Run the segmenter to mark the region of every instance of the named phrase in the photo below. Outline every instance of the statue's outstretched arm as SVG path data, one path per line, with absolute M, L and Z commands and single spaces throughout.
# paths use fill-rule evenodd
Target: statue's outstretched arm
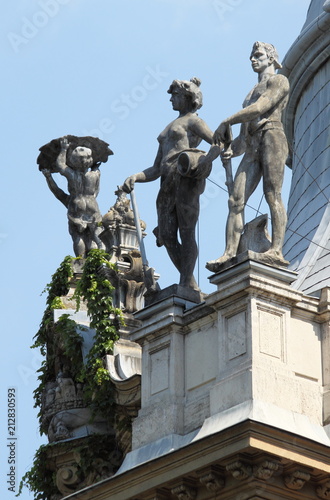
M 158 150 L 153 166 L 146 169 L 139 173 L 134 174 L 126 179 L 122 187 L 125 192 L 130 193 L 134 188 L 135 182 L 149 182 L 155 180 L 159 178 L 161 174 L 160 167 L 163 154 L 161 146 L 160 144 Z
M 227 123 L 231 125 L 252 121 L 273 108 L 289 93 L 289 84 L 287 78 L 282 75 L 276 75 L 268 80 L 267 88 L 259 98 L 253 103 L 244 108 L 225 120 L 223 123 Z

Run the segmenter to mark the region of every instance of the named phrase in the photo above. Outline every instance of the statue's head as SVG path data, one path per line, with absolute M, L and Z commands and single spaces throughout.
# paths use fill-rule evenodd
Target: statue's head
M 91 149 L 86 147 L 78 146 L 72 152 L 70 156 L 70 162 L 74 168 L 80 169 L 84 169 L 89 168 L 93 165 L 92 151 Z
M 175 90 L 181 93 L 191 101 L 191 105 L 192 111 L 195 111 L 202 107 L 203 101 L 203 97 L 200 88 L 201 81 L 197 77 L 193 77 L 190 81 L 180 80 L 174 80 L 170 86 L 167 92 L 171 95 Z
M 274 65 L 274 69 L 278 69 L 282 68 L 282 66 L 279 61 L 279 57 L 275 47 L 271 44 L 263 42 L 259 41 L 255 42 L 252 49 L 250 59 L 254 53 L 259 50 L 264 50 L 266 53 L 268 57 Z

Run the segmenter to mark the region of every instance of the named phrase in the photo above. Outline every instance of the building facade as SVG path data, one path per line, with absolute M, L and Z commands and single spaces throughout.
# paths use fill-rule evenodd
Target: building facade
M 142 277 L 128 284 L 121 278 L 122 293 L 117 297 L 120 307 L 126 308 L 131 321 L 114 350 L 105 360 L 115 392 L 117 406 L 130 415 L 132 426 L 126 433 L 114 428 L 114 439 L 121 444 L 122 457 L 117 468 L 105 473 L 103 463 L 96 482 L 72 481 L 69 473 L 71 456 L 67 450 L 63 460 L 59 453 L 54 468 L 62 472 L 62 498 L 73 500 L 235 500 L 330 499 L 330 293 L 328 287 L 330 283 L 330 150 L 329 143 L 330 61 L 330 0 L 312 0 L 303 30 L 285 57 L 282 72 L 290 79 L 291 93 L 284 121 L 291 149 L 293 177 L 288 210 L 288 226 L 285 245 L 285 256 L 291 263 L 291 269 L 278 268 L 248 259 L 210 277 L 215 291 L 198 304 L 174 292 L 141 308 Z M 133 252 L 130 257 L 122 260 L 123 273 L 129 273 L 137 255 Z M 109 232 L 109 246 L 121 247 L 115 231 Z M 124 299 L 133 294 L 132 308 Z M 79 480 L 79 467 L 75 466 L 76 475 Z M 76 434 L 70 438 L 87 437 Z

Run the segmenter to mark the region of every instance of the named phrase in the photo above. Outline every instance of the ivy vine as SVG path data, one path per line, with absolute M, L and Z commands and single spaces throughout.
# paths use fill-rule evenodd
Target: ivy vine
M 80 347 L 82 342 L 81 338 L 77 331 L 75 322 L 69 318 L 69 315 L 62 315 L 57 322 L 54 322 L 54 309 L 64 309 L 61 297 L 66 295 L 69 290 L 70 280 L 73 275 L 72 263 L 74 258 L 70 256 L 66 256 L 54 274 L 50 283 L 46 285 L 43 293 L 47 292 L 46 307 L 39 329 L 34 338 L 34 343 L 31 347 L 40 349 L 41 354 L 46 357 L 43 361 L 40 368 L 37 372 L 38 374 L 39 385 L 34 392 L 35 407 L 40 408 L 38 416 L 40 425 L 40 434 L 47 433 L 43 425 L 41 408 L 42 404 L 42 398 L 45 388 L 46 383 L 52 379 L 55 371 L 54 366 L 56 356 L 56 352 L 60 345 L 66 358 L 70 360 L 70 364 L 75 373 L 71 375 L 79 374 L 82 368 L 81 363 Z
M 75 448 L 71 442 L 71 448 L 77 458 L 77 471 L 82 483 L 89 475 L 94 475 L 94 481 L 102 479 L 102 470 L 95 470 L 95 459 L 106 469 L 110 458 L 111 460 L 109 473 L 111 474 L 117 471 L 121 462 L 121 454 L 119 450 L 114 449 L 109 457 L 109 450 L 113 449 L 114 443 L 112 435 L 93 435 L 86 438 L 83 443 L 80 438 L 79 445 Z M 34 500 L 48 500 L 60 497 L 56 484 L 56 473 L 49 465 L 49 452 L 55 449 L 67 451 L 67 443 L 53 443 L 45 445 L 41 445 L 35 454 L 33 466 L 23 477 L 20 483 L 16 497 L 20 496 L 23 490 L 24 486 L 35 493 Z
M 66 256 L 56 271 L 52 276 L 51 282 L 47 284 L 43 292 L 43 293 L 47 292 L 46 304 L 46 308 L 38 331 L 34 337 L 35 341 L 31 348 L 35 348 L 39 347 L 42 355 L 46 355 L 46 349 L 49 330 L 53 325 L 53 310 L 55 309 L 64 308 L 60 297 L 67 295 L 69 288 L 69 282 L 73 275 L 72 263 L 74 258 L 70 256 Z
M 82 364 L 81 351 L 82 338 L 77 332 L 77 324 L 65 314 L 55 323 L 53 317 L 54 309 L 64 308 L 61 298 L 68 294 L 70 281 L 73 276 L 73 257 L 67 255 L 52 277 L 52 281 L 44 288 L 47 293 L 46 308 L 32 348 L 39 348 L 42 355 L 46 356 L 39 371 L 39 385 L 34 392 L 35 406 L 41 408 L 43 395 L 46 383 L 54 377 L 54 366 L 58 344 L 60 341 L 62 351 L 70 363 L 71 374 L 76 381 L 84 384 L 84 395 L 86 404 L 92 411 L 92 415 L 101 415 L 107 419 L 109 423 L 113 423 L 114 413 L 114 396 L 109 374 L 104 365 L 104 356 L 113 353 L 114 344 L 119 338 L 119 328 L 123 321 L 123 316 L 121 310 L 113 306 L 113 293 L 114 289 L 104 270 L 109 269 L 116 270 L 115 266 L 109 262 L 109 255 L 102 250 L 94 249 L 89 252 L 85 261 L 81 278 L 78 282 L 73 298 L 76 302 L 76 307 L 78 311 L 82 300 L 87 304 L 87 312 L 90 318 L 90 328 L 95 330 L 94 344 L 88 355 L 86 364 Z M 44 445 L 37 450 L 31 470 L 26 473 L 22 479 L 18 495 L 20 494 L 24 485 L 36 493 L 35 500 L 47 500 L 57 493 L 54 474 L 47 467 L 47 451 L 50 446 L 61 446 L 60 442 Z M 92 450 L 82 452 L 85 463 L 81 467 L 81 471 L 84 475 L 90 469 L 90 459 L 86 460 L 92 452 L 95 457 L 100 447 L 99 444 Z M 47 432 L 42 423 L 42 413 L 40 409 L 39 416 L 41 434 Z M 94 442 L 98 443 L 105 439 L 105 436 L 95 436 Z
M 19 488 L 16 497 L 20 496 L 24 486 L 35 493 L 34 500 L 48 500 L 58 493 L 56 485 L 56 480 L 53 473 L 47 466 L 47 450 L 50 445 L 41 445 L 35 454 L 33 465 L 29 471 L 25 474 L 20 482 Z
M 93 346 L 88 354 L 86 364 L 83 368 L 80 379 L 84 384 L 84 394 L 92 411 L 93 415 L 99 414 L 105 417 L 111 424 L 113 419 L 113 408 L 114 400 L 112 387 L 109 383 L 110 375 L 104 364 L 105 355 L 113 353 L 114 344 L 119 338 L 119 328 L 123 321 L 122 310 L 113 306 L 113 286 L 103 271 L 107 269 L 116 269 L 114 265 L 109 262 L 109 256 L 104 250 L 94 249 L 89 252 L 84 265 L 82 276 L 78 282 L 74 296 L 78 309 L 82 298 L 86 302 L 88 314 L 90 318 L 90 327 L 96 331 Z

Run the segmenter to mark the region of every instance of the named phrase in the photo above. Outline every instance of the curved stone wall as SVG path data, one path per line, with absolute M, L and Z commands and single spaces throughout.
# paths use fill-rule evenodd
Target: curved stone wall
M 302 31 L 288 52 L 283 62 L 283 68 L 281 72 L 289 78 L 291 89 L 289 102 L 284 117 L 284 122 L 292 154 L 292 181 L 288 207 L 288 223 L 284 248 L 284 255 L 290 262 L 290 267 L 299 273 L 297 283 L 299 289 L 310 292 L 318 288 L 317 283 L 310 279 L 310 275 L 317 260 L 323 258 L 322 286 L 330 284 L 330 257 L 324 258 L 328 252 L 323 252 L 330 244 L 330 211 L 328 207 L 330 196 L 330 0 L 313 0 L 310 5 L 305 24 Z M 308 287 L 304 281 L 309 279 Z
M 284 250 L 286 257 L 291 263 L 292 267 L 297 268 L 314 236 L 330 197 L 330 150 L 329 146 L 330 128 L 330 61 L 323 65 L 313 77 L 300 98 L 296 111 L 294 123 L 293 162 L 292 184 L 290 194 L 288 210 L 288 228 Z

